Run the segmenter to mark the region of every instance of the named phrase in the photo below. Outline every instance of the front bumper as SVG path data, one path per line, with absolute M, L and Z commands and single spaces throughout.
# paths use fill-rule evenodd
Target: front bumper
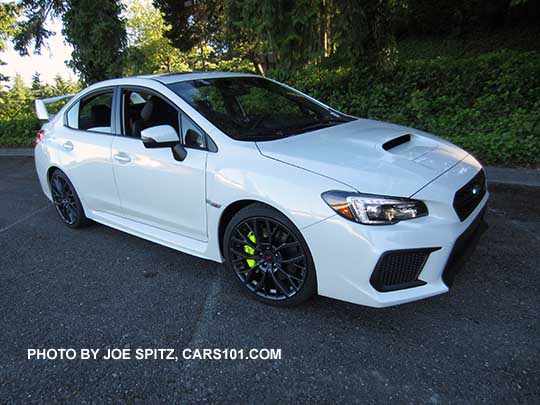
M 488 225 L 485 220 L 485 215 L 486 207 L 484 207 L 480 213 L 472 222 L 462 235 L 457 239 L 450 254 L 446 265 L 442 274 L 442 278 L 445 284 L 449 287 L 452 285 L 456 274 L 460 271 L 465 260 L 471 256 L 479 242 L 480 238 L 487 229 Z
M 454 275 L 462 262 L 458 258 L 462 257 L 462 252 L 471 253 L 471 247 L 485 229 L 484 215 L 488 198 L 488 192 L 468 217 L 462 223 L 452 206 L 453 193 L 473 177 L 481 168 L 472 157 L 460 163 L 416 194 L 413 197 L 425 201 L 430 211 L 429 216 L 399 223 L 391 226 L 366 226 L 349 221 L 337 215 L 302 230 L 313 257 L 317 273 L 318 291 L 320 295 L 373 307 L 387 307 L 421 299 L 447 292 Z M 374 288 L 372 281 L 373 272 L 382 255 L 389 251 L 400 251 L 409 249 L 430 250 L 418 279 L 422 282 L 408 288 L 396 290 L 380 291 Z

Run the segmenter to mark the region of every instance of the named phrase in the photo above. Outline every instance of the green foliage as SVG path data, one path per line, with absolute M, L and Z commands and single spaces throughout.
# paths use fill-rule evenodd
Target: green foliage
M 24 118 L 20 118 L 11 120 L 0 120 L 0 147 L 25 147 L 32 146 L 37 131 L 41 125 L 39 121 L 33 117 L 28 117 Z
M 15 32 L 16 22 L 16 18 L 19 12 L 19 8 L 15 4 L 14 2 L 0 4 L 0 51 L 5 50 L 5 41 Z
M 366 68 L 356 69 L 309 66 L 293 74 L 282 71 L 273 71 L 270 76 L 283 80 L 313 96 L 345 112 L 358 116 L 394 122 L 437 134 L 465 148 L 486 163 L 495 164 L 539 166 L 540 162 L 540 62 L 540 51 L 525 52 L 503 50 L 464 58 L 439 57 L 434 59 L 401 61 L 391 72 Z
M 198 47 L 203 43 L 215 46 L 220 41 L 221 21 L 220 17 L 222 13 L 223 1 L 221 0 L 188 1 L 166 0 L 154 0 L 154 5 L 162 11 L 165 21 L 170 25 L 170 29 L 167 31 L 166 35 L 172 42 L 174 46 L 182 51 L 187 52 L 194 48 Z
M 244 57 L 250 60 L 266 55 L 271 57 L 271 64 L 275 64 L 281 69 L 295 69 L 311 63 L 319 63 L 322 59 L 332 56 L 344 60 L 349 64 L 374 64 L 378 66 L 385 66 L 392 62 L 395 53 L 391 18 L 395 0 L 300 0 L 292 2 L 287 0 L 224 0 L 225 22 L 230 27 L 226 32 L 241 44 Z M 245 43 L 251 41 L 252 47 L 246 47 Z M 233 47 L 237 49 L 237 43 L 233 43 Z
M 46 29 L 46 23 L 48 18 L 60 16 L 65 9 L 65 0 L 22 0 L 17 3 L 23 11 L 24 19 L 18 21 L 17 28 L 14 37 L 14 48 L 22 55 L 28 55 L 28 51 L 32 46 L 35 53 L 40 53 L 41 49 L 51 35 L 54 35 L 54 33 Z
M 20 9 L 12 2 L 0 4 L 0 52 L 4 51 L 6 47 L 6 41 L 12 36 L 15 31 L 16 23 L 16 17 L 18 16 Z M 1 74 L 0 73 L 0 82 L 9 80 L 7 79 L 9 78 Z M 1 59 L 0 61 L 0 66 L 5 64 Z
M 64 28 L 63 32 L 67 41 L 73 46 L 72 59 L 68 64 L 79 73 L 83 81 L 87 83 L 91 83 L 121 76 L 123 67 L 123 54 L 126 44 L 126 38 L 125 21 L 120 15 L 124 7 L 116 0 L 67 0 L 67 8 L 63 15 Z
M 0 146 L 32 146 L 36 131 L 41 127 L 41 122 L 37 119 L 34 108 L 34 100 L 37 98 L 51 97 L 56 95 L 76 93 L 81 90 L 81 84 L 67 81 L 58 76 L 54 80 L 54 84 L 52 85 L 42 83 L 38 74 L 34 74 L 31 88 L 26 85 L 20 76 L 16 76 L 13 81 L 13 85 L 6 91 L 0 89 Z M 57 112 L 66 101 L 62 101 L 48 106 L 48 110 L 53 113 Z
M 322 2 L 318 0 L 303 0 L 292 2 L 285 0 L 244 0 L 240 2 L 232 1 L 226 2 L 227 17 L 231 22 L 232 26 L 244 33 L 244 37 L 249 38 L 257 44 L 257 52 L 263 53 L 273 53 L 278 64 L 283 68 L 293 68 L 304 65 L 311 59 L 322 55 L 322 48 L 320 28 L 322 16 L 321 12 Z
M 185 56 L 179 49 L 173 47 L 170 40 L 164 36 L 169 31 L 171 27 L 165 23 L 161 13 L 158 9 L 154 8 L 150 2 L 143 0 L 134 0 L 129 5 L 127 11 L 127 23 L 126 23 L 130 45 L 127 50 L 127 55 L 124 74 L 128 75 L 132 75 L 156 73 L 161 73 L 182 72 L 190 69 Z
M 372 65 L 385 68 L 390 66 L 394 63 L 396 55 L 394 37 L 392 27 L 393 10 L 397 7 L 400 2 L 395 0 L 332 0 L 329 5 L 330 10 L 334 6 L 337 11 L 330 19 L 331 29 L 334 45 L 339 56 L 345 59 L 350 59 L 353 64 Z

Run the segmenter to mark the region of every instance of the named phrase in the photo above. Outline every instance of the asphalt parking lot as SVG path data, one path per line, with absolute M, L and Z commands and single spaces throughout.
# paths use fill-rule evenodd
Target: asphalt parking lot
M 511 186 L 490 186 L 492 197 L 487 217 L 490 227 L 473 255 L 456 278 L 453 288 L 448 294 L 394 308 L 372 309 L 319 297 L 296 309 L 282 309 L 266 306 L 247 297 L 223 266 L 184 254 L 97 224 L 82 230 L 70 230 L 59 221 L 53 207 L 42 194 L 35 175 L 32 158 L 1 157 L 0 166 L 0 402 L 152 402 L 159 401 L 260 402 L 319 401 L 376 402 L 395 400 L 402 402 L 443 403 L 453 402 L 540 403 L 540 189 Z M 99 360 L 27 360 L 27 348 L 136 348 L 186 348 L 281 348 L 282 360 Z

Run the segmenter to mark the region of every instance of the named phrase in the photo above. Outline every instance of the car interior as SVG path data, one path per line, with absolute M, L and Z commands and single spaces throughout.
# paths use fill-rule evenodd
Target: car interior
M 84 130 L 111 133 L 111 117 L 112 93 L 105 93 L 82 100 L 79 109 L 79 117 L 78 128 Z
M 155 126 L 162 125 L 171 125 L 179 134 L 179 127 L 178 112 L 168 103 L 159 97 L 150 94 L 146 94 L 141 92 L 124 91 L 124 130 L 126 135 L 140 138 L 142 130 Z

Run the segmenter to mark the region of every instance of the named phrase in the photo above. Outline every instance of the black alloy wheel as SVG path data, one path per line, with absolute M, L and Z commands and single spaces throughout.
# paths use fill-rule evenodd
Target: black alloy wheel
M 50 186 L 54 205 L 58 214 L 65 224 L 72 228 L 77 228 L 85 225 L 89 222 L 85 215 L 79 198 L 72 184 L 64 173 L 57 169 L 50 177 Z
M 312 259 L 306 244 L 299 232 L 289 220 L 278 212 L 262 204 L 256 204 L 245 208 L 233 217 L 225 233 L 225 253 L 228 266 L 232 269 L 242 284 L 252 293 L 263 302 L 278 305 L 295 305 L 304 301 L 314 294 L 316 290 L 316 278 Z

